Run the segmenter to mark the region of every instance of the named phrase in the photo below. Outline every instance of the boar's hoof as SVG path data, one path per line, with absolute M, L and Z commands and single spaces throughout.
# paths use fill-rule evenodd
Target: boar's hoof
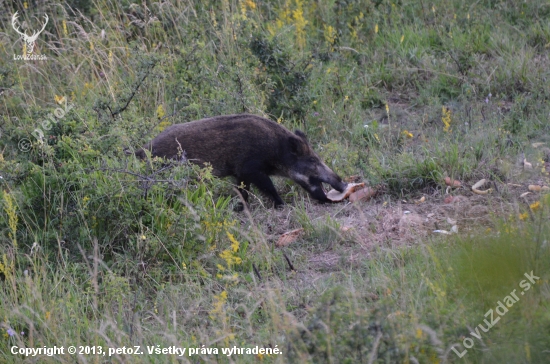
M 238 212 L 242 212 L 244 209 L 244 204 L 243 202 L 239 202 L 237 203 L 236 203 L 233 209 L 233 211 Z
M 274 208 L 280 210 L 282 210 L 283 209 L 285 204 L 284 202 L 280 203 L 275 202 L 274 204 Z

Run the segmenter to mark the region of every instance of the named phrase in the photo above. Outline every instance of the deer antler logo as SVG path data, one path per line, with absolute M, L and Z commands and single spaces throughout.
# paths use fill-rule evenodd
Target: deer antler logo
M 21 32 L 18 28 L 17 22 L 18 12 L 16 12 L 12 17 L 12 26 L 16 32 L 22 36 L 24 41 L 26 45 L 26 52 L 28 57 L 33 53 L 35 42 L 39 35 L 45 28 L 47 24 L 49 19 L 47 15 L 48 14 L 44 14 L 45 22 L 41 30 L 33 33 L 31 36 L 27 35 L 25 32 Z

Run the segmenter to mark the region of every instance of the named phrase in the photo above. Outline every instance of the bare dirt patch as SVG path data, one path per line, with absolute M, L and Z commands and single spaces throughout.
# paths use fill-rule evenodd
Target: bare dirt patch
M 540 199 L 544 191 L 538 192 L 529 191 L 528 185 L 544 183 L 547 177 L 538 173 L 541 168 L 537 165 L 537 171 L 524 171 L 520 164 L 510 172 L 508 180 L 522 181 L 517 183 L 488 181 L 483 189 L 491 188 L 492 192 L 482 195 L 474 193 L 470 187 L 478 181 L 461 182 L 461 187 L 450 189 L 442 182 L 441 186 L 402 200 L 382 193 L 369 200 L 351 203 L 347 200 L 338 203 L 320 204 L 310 201 L 306 194 L 278 210 L 262 205 L 257 201 L 251 206 L 251 215 L 269 244 L 276 244 L 284 234 L 301 229 L 288 243 L 280 247 L 291 260 L 298 275 L 324 274 L 339 271 L 344 267 L 360 264 L 369 258 L 371 252 L 378 249 L 390 249 L 424 243 L 441 234 L 463 234 L 493 230 L 499 219 L 519 218 L 522 213 L 526 217 L 531 205 Z M 243 227 L 249 224 L 249 218 L 241 214 Z

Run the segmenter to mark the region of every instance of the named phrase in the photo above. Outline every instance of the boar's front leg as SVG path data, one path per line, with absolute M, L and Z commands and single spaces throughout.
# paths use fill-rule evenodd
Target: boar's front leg
M 260 172 L 256 171 L 248 174 L 244 174 L 236 178 L 243 182 L 247 190 L 252 182 L 258 189 L 272 199 L 276 208 L 277 208 L 285 204 L 277 192 L 270 178 L 267 174 Z M 248 195 L 248 191 L 243 194 L 243 199 L 247 202 Z M 238 191 L 242 193 L 240 189 Z

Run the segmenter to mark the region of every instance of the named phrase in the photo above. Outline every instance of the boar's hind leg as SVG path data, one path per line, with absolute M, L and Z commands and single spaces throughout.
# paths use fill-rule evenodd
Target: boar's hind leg
M 278 207 L 285 204 L 277 192 L 271 180 L 268 175 L 261 172 L 255 172 L 245 175 L 241 176 L 240 180 L 244 181 L 245 186 L 249 186 L 251 183 L 258 187 L 258 189 L 268 196 L 274 201 L 275 207 Z
M 235 207 L 234 210 L 238 212 L 243 211 L 244 207 L 244 205 L 248 203 L 248 199 L 250 186 L 250 182 L 247 182 L 241 179 L 237 179 L 237 183 L 239 183 L 239 187 L 237 187 L 237 189 L 242 198 L 242 201 L 239 201 Z M 241 188 L 242 185 L 245 188 Z

